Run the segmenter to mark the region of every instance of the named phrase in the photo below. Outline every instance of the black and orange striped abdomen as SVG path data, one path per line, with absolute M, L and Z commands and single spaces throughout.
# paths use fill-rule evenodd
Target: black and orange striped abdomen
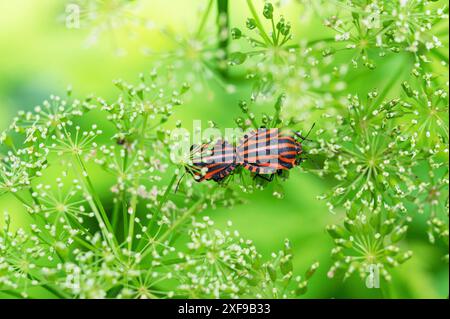
M 296 139 L 287 132 L 283 132 L 277 129 L 258 129 L 245 136 L 237 149 L 236 155 L 236 162 L 243 165 L 244 168 L 256 174 L 273 174 L 280 170 L 288 170 L 292 168 L 297 164 L 297 160 L 302 152 L 302 146 Z
M 204 144 L 198 147 L 193 145 L 191 148 L 191 153 L 192 167 L 186 168 L 188 172 L 195 176 L 197 181 L 212 180 L 219 182 L 228 176 L 236 167 L 236 162 L 235 149 L 228 142 L 219 140 L 212 147 L 208 144 Z

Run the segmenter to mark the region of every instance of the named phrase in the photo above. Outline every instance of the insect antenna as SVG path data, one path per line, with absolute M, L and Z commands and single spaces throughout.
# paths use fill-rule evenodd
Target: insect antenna
M 184 177 L 186 174 L 186 173 L 185 171 L 179 179 L 176 185 L 176 187 L 174 193 L 177 193 L 178 190 L 181 182 Z
M 308 137 L 310 134 L 312 130 L 315 126 L 316 123 L 314 122 L 308 132 L 306 136 L 304 138 L 299 132 L 295 132 L 295 136 L 296 135 L 302 139 L 304 142 L 304 140 L 311 141 L 313 140 L 308 139 Z

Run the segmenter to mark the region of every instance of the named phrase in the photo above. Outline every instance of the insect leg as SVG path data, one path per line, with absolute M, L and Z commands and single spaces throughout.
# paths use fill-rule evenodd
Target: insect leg
M 186 171 L 179 179 L 176 185 L 176 187 L 174 193 L 177 193 L 178 190 L 181 182 L 185 175 L 186 175 Z
M 269 182 L 273 181 L 275 174 L 271 174 L 268 178 L 266 175 L 259 174 L 257 174 L 253 177 L 256 178 L 258 177 L 263 179 Z

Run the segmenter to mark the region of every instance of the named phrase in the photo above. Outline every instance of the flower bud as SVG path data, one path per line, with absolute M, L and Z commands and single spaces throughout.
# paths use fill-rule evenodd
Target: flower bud
M 391 219 L 384 221 L 381 226 L 380 231 L 381 234 L 384 235 L 391 233 L 393 229 L 395 220 L 394 219 Z
M 412 251 L 408 251 L 398 257 L 397 258 L 397 262 L 401 264 L 405 262 L 411 258 L 413 254 Z
M 344 225 L 347 230 L 351 233 L 355 233 L 357 230 L 357 226 L 356 226 L 354 221 L 347 219 L 344 220 Z
M 278 183 L 274 185 L 273 192 L 272 191 L 273 196 L 279 199 L 281 199 L 283 198 L 285 194 L 283 186 L 279 183 Z
M 406 226 L 396 228 L 391 236 L 391 241 L 394 243 L 398 242 L 404 238 L 407 232 L 408 226 L 404 225 Z
M 241 117 L 237 117 L 239 118 L 235 118 L 235 120 L 234 120 L 237 126 L 241 128 L 245 128 L 245 120 Z
M 267 273 L 268 273 L 270 278 L 272 282 L 275 282 L 277 278 L 277 276 L 276 271 L 272 265 L 268 265 L 267 268 Z
M 232 39 L 237 40 L 241 38 L 242 37 L 242 33 L 240 29 L 236 28 L 233 28 L 232 27 L 231 32 Z
M 273 17 L 273 5 L 270 3 L 265 3 L 263 11 L 263 14 L 266 19 L 272 19 Z
M 275 104 L 275 110 L 279 111 L 283 105 L 286 98 L 286 95 L 284 94 L 280 94 Z
M 255 273 L 252 273 L 247 277 L 246 278 L 247 281 L 250 286 L 257 286 L 259 282 L 259 280 Z
M 290 242 L 289 239 L 285 239 L 284 244 L 284 246 L 283 251 L 285 256 L 292 255 L 292 247 Z
M 413 91 L 408 83 L 409 82 L 404 81 L 401 85 L 403 90 L 406 94 L 409 97 L 413 97 Z
M 282 274 L 285 275 L 293 271 L 292 255 L 288 255 L 284 257 L 283 257 L 280 262 L 280 269 Z
M 255 29 L 256 25 L 256 21 L 252 18 L 248 18 L 246 22 L 246 24 L 247 28 L 251 30 Z
M 306 293 L 307 291 L 307 281 L 304 281 L 299 283 L 296 290 L 295 291 L 296 295 L 302 295 Z
M 182 86 L 181 91 L 180 93 L 183 94 L 187 92 L 190 88 L 190 85 L 188 83 L 184 82 Z
M 239 104 L 239 106 L 242 112 L 244 113 L 248 113 L 248 106 L 247 102 L 243 101 L 240 101 Z
M 315 263 L 311 265 L 309 269 L 307 271 L 305 275 L 306 279 L 310 279 L 314 274 L 318 268 L 319 266 L 319 262 L 315 262 Z
M 345 231 L 341 226 L 333 225 L 329 225 L 326 229 L 330 236 L 335 239 L 341 238 L 345 237 Z

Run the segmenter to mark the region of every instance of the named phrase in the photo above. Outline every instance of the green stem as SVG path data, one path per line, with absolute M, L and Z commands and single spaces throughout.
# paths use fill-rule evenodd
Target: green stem
M 121 205 L 119 198 L 119 196 L 118 195 L 113 206 L 112 224 L 113 230 L 116 235 L 117 233 L 118 220 L 119 208 L 120 203 Z
M 228 57 L 228 53 L 229 37 L 228 35 L 229 31 L 229 17 L 228 6 L 229 0 L 217 0 L 217 8 L 218 12 L 217 16 L 218 34 L 218 47 L 224 52 L 224 56 L 222 61 L 226 61 Z M 226 76 L 226 63 L 225 62 L 223 66 L 219 64 L 219 70 L 221 71 L 222 75 Z M 223 35 L 226 31 L 226 36 Z
M 206 10 L 203 16 L 199 26 L 196 34 L 196 38 L 199 38 L 201 35 L 205 26 L 206 22 L 212 7 L 213 1 L 214 0 L 209 0 L 209 2 Z
M 81 238 L 76 236 L 74 236 L 73 239 L 81 245 L 85 247 L 93 252 L 94 252 L 98 249 L 92 245 Z
M 225 29 L 228 30 L 229 28 L 229 18 L 228 5 L 229 1 L 227 0 L 218 0 L 218 12 L 217 19 L 219 35 L 219 47 L 223 49 L 226 49 L 228 45 L 228 36 L 223 38 L 220 36 L 222 31 Z
M 143 122 L 141 131 L 140 136 L 139 146 L 142 146 L 145 140 L 145 132 L 147 127 L 148 119 L 148 114 L 146 113 L 143 118 Z
M 16 199 L 17 199 L 25 205 L 25 206 L 30 207 L 30 206 L 25 199 L 24 199 L 15 192 L 11 192 Z
M 169 194 L 174 184 L 178 177 L 178 175 L 174 174 L 167 187 L 152 217 L 147 226 L 148 231 L 151 231 L 152 228 L 157 216 L 156 213 L 160 214 L 161 212 L 162 207 L 167 200 Z M 142 248 L 145 243 L 143 242 L 142 240 L 138 247 Z
M 30 206 L 25 199 L 24 199 L 16 193 L 12 192 L 13 196 L 15 197 L 27 207 L 31 207 Z M 53 245 L 41 235 L 37 235 L 37 236 L 40 240 L 46 244 L 51 247 Z M 35 224 L 40 224 L 39 220 L 37 219 L 35 214 L 28 212 L 30 214 L 28 214 L 31 218 Z M 47 236 L 52 237 L 49 232 L 45 227 L 42 227 L 40 228 L 45 230 L 44 232 Z M 64 261 L 64 259 L 56 250 L 56 253 L 58 257 L 61 261 Z
M 383 280 L 380 284 L 381 292 L 383 299 L 392 299 L 392 296 L 390 288 L 389 283 L 383 282 Z
M 85 166 L 83 161 L 79 155 L 80 154 L 76 154 L 76 156 L 77 162 L 80 167 L 82 171 L 82 176 L 85 181 L 87 185 L 95 205 L 100 213 L 102 217 L 104 223 L 108 231 L 112 233 L 113 231 L 112 225 L 110 224 L 109 219 L 104 208 L 98 195 L 96 192 L 92 182 L 87 172 L 87 170 Z
M 307 45 L 305 46 L 309 46 L 314 45 L 318 43 L 325 42 L 334 42 L 335 40 L 334 38 L 330 37 L 328 38 L 324 38 L 312 40 L 308 41 Z M 298 44 L 290 44 L 292 45 L 285 46 L 285 48 L 292 49 L 296 49 L 300 48 L 300 45 Z
M 163 242 L 181 225 L 194 213 L 195 213 L 197 209 L 200 205 L 204 203 L 205 199 L 202 197 L 195 203 L 194 204 L 189 210 L 174 223 L 159 237 L 159 242 Z
M 30 186 L 29 191 L 31 197 L 33 201 L 36 205 L 40 206 L 40 202 L 39 202 L 38 198 L 37 198 L 33 196 L 34 190 L 32 186 Z
M 272 39 L 275 46 L 279 45 L 278 44 L 278 35 L 276 31 L 276 28 L 273 17 L 271 19 L 272 31 L 273 29 L 272 35 Z
M 191 216 L 197 211 L 198 207 L 204 203 L 205 199 L 206 198 L 202 197 L 196 201 L 190 208 L 165 231 L 158 239 L 159 242 L 162 243 L 179 227 Z M 151 253 L 153 247 L 154 246 L 150 245 L 142 252 L 142 258 L 143 258 L 150 253 Z
M 178 177 L 178 175 L 176 174 L 174 174 L 167 187 L 164 193 L 162 198 L 159 203 L 157 207 L 157 212 L 160 213 L 161 213 L 161 211 L 162 207 L 167 200 L 169 194 L 174 184 Z M 151 227 L 151 225 L 148 226 Z
M 169 183 L 158 206 L 158 212 L 160 212 L 164 203 L 165 203 L 172 188 L 174 184 L 178 177 L 178 174 L 174 174 L 172 178 Z
M 131 212 L 127 238 L 126 239 L 128 243 L 128 250 L 131 251 L 132 247 L 133 240 L 134 234 L 134 226 L 136 213 L 137 205 L 137 185 L 135 185 L 135 190 L 131 200 L 130 206 Z
M 134 192 L 130 203 L 130 207 L 131 211 L 128 229 L 128 233 L 126 239 L 128 243 L 128 249 L 130 252 L 133 246 L 134 229 L 136 213 L 138 200 L 137 196 L 138 184 L 138 177 L 137 177 L 134 184 Z M 139 148 L 139 150 L 143 146 L 145 139 L 145 133 L 147 125 L 148 119 L 148 114 L 145 114 L 143 118 L 143 122 L 140 135 Z
M 374 103 L 375 106 L 379 105 L 385 98 L 394 86 L 394 84 L 398 81 L 402 79 L 401 75 L 403 74 L 402 70 L 406 70 L 409 68 L 404 68 L 403 64 L 399 64 L 397 71 L 392 73 L 393 75 L 386 84 Z
M 445 54 L 444 54 L 437 49 L 436 48 L 429 51 L 429 52 L 439 59 L 440 59 L 446 63 L 447 65 L 449 62 L 449 57 L 445 56 Z
M 122 204 L 121 202 L 122 210 L 122 214 L 123 222 L 122 220 L 123 226 L 123 237 L 126 238 L 128 226 L 128 216 L 126 199 L 126 195 L 124 191 L 122 193 Z
M 126 238 L 127 233 L 126 233 L 128 226 L 128 217 L 126 201 L 127 197 L 125 191 L 121 191 L 121 198 L 120 205 L 122 213 L 122 218 L 123 234 L 123 238 Z M 125 151 L 125 154 L 122 167 L 122 171 L 126 173 L 128 161 L 128 151 Z
M 62 292 L 51 286 L 47 284 L 44 284 L 40 286 L 44 288 L 59 298 L 64 299 L 69 299 L 70 296 Z
M 80 154 L 75 154 L 75 157 L 79 166 L 81 169 L 81 178 L 85 181 L 90 197 L 88 201 L 94 213 L 99 224 L 101 230 L 105 239 L 109 244 L 115 255 L 119 258 L 118 248 L 117 250 L 118 245 L 116 237 L 113 231 L 112 225 L 110 224 L 109 219 L 98 195 L 96 192 L 83 161 L 79 155 Z
M 256 23 L 256 26 L 258 29 L 262 38 L 263 38 L 266 43 L 266 44 L 271 45 L 271 41 L 269 37 L 265 31 L 263 26 L 261 22 L 254 6 L 252 2 L 252 0 L 247 0 L 247 4 Z
M 46 283 L 40 285 L 40 286 L 45 289 L 59 298 L 64 299 L 69 299 L 70 297 L 71 296 L 58 289 L 49 284 L 44 284 Z M 29 273 L 27 273 L 27 278 L 30 280 L 35 280 L 39 282 L 43 282 L 44 281 L 43 279 L 36 276 L 34 276 Z
M 19 293 L 12 290 L 0 290 L 0 293 L 8 295 L 18 299 L 23 299 L 23 296 Z

